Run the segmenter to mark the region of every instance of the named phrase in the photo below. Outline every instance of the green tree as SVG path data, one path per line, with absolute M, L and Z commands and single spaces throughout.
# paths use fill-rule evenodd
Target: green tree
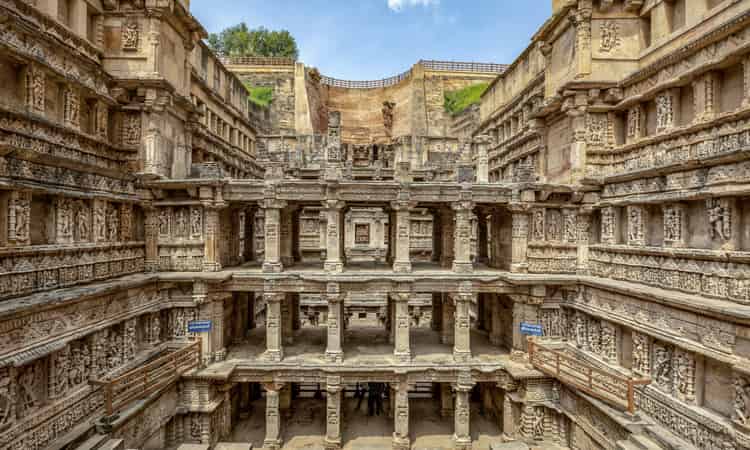
M 219 33 L 210 33 L 207 44 L 216 52 L 221 55 L 228 56 L 285 57 L 298 59 L 298 47 L 295 39 L 287 30 L 272 31 L 262 27 L 250 30 L 244 22 L 225 29 Z

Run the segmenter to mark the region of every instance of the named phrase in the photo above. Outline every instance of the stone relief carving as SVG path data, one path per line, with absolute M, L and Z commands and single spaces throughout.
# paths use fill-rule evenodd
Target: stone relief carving
M 747 376 L 735 373 L 733 383 L 734 390 L 733 413 L 732 419 L 739 424 L 746 426 L 750 425 L 750 383 Z
M 101 201 L 94 201 L 93 216 L 94 232 L 94 236 L 97 241 L 102 241 L 106 240 L 107 236 L 106 219 L 106 203 Z
M 708 199 L 706 203 L 709 225 L 709 235 L 711 239 L 718 240 L 725 242 L 731 239 L 732 233 L 732 210 L 727 199 Z
M 139 146 L 141 141 L 142 126 L 140 113 L 123 113 L 122 118 L 122 144 L 126 146 Z
M 28 194 L 16 193 L 12 199 L 10 211 L 11 215 L 9 219 L 9 239 L 14 241 L 25 242 L 29 240 L 30 234 L 30 225 L 31 201 Z
M 645 211 L 643 207 L 637 206 L 627 206 L 628 220 L 628 245 L 645 245 Z
M 578 242 L 578 232 L 577 219 L 576 212 L 572 210 L 563 210 L 563 220 L 564 240 L 570 243 L 574 243 Z
M 534 240 L 541 241 L 545 239 L 545 210 L 535 210 L 533 214 L 533 236 Z
M 600 44 L 599 49 L 601 52 L 608 53 L 620 47 L 621 41 L 619 34 L 619 25 L 614 21 L 609 20 L 603 22 L 600 27 Z
M 562 217 L 560 211 L 556 210 L 547 210 L 546 218 L 547 238 L 548 241 L 560 241 L 562 238 L 562 226 L 563 228 Z
M 672 346 L 657 341 L 653 343 L 653 353 L 654 357 L 652 373 L 653 383 L 664 391 L 664 392 L 671 393 L 672 389 L 673 373 L 673 366 L 672 362 L 674 350 Z
M 202 212 L 200 208 L 191 208 L 191 217 L 190 219 L 191 233 L 193 237 L 200 237 L 202 233 Z
M 674 101 L 674 94 L 671 92 L 663 92 L 657 96 L 655 100 L 656 104 L 656 122 L 657 133 L 672 128 L 675 124 Z
M 683 229 L 685 217 L 684 206 L 677 204 L 664 205 L 663 213 L 664 233 L 664 239 L 665 243 L 673 245 L 682 245 L 684 237 L 683 234 Z
M 26 73 L 26 105 L 34 112 L 42 114 L 45 112 L 45 99 L 46 93 L 45 78 L 45 74 L 43 70 L 35 64 L 32 64 L 28 66 Z
M 112 204 L 107 208 L 107 216 L 106 220 L 107 230 L 107 239 L 112 242 L 116 242 L 119 241 L 120 215 L 119 210 L 116 205 Z
M 57 223 L 57 237 L 58 241 L 68 241 L 73 239 L 73 229 L 74 225 L 73 223 L 74 215 L 73 202 L 71 199 L 63 198 L 58 198 L 56 202 L 57 214 L 56 213 Z
M 168 208 L 162 208 L 159 212 L 159 224 L 158 228 L 160 236 L 169 236 L 170 232 L 170 212 Z
M 137 51 L 139 42 L 139 30 L 138 23 L 136 19 L 127 19 L 123 25 L 122 30 L 122 50 L 129 51 Z
M 695 358 L 692 353 L 679 349 L 675 350 L 674 367 L 674 384 L 675 394 L 678 399 L 690 403 L 695 402 Z
M 64 91 L 63 118 L 65 125 L 78 129 L 80 128 L 80 95 L 76 88 L 71 86 L 67 86 Z
M 175 213 L 175 235 L 179 237 L 188 237 L 188 208 L 178 208 Z
M 75 213 L 75 239 L 80 242 L 87 242 L 90 238 L 90 215 L 88 206 L 85 201 L 79 201 L 76 206 Z

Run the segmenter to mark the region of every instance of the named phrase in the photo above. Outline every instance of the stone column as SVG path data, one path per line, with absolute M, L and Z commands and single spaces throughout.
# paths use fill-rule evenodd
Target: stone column
M 411 272 L 412 268 L 410 257 L 410 236 L 411 230 L 410 211 L 415 205 L 406 201 L 397 201 L 391 203 L 392 208 L 395 212 L 396 240 L 390 244 L 395 247 L 395 257 L 393 267 L 394 272 L 406 273 Z
M 463 201 L 452 204 L 455 212 L 454 256 L 452 271 L 459 273 L 469 273 L 473 272 L 473 265 L 471 259 L 471 218 L 474 205 L 472 202 Z
M 278 450 L 282 447 L 281 430 L 281 423 L 279 411 L 279 394 L 284 384 L 269 383 L 271 384 L 264 384 L 266 391 L 266 433 L 263 445 L 266 450 Z
M 489 181 L 489 177 L 488 150 L 492 139 L 486 135 L 481 135 L 474 138 L 474 143 L 476 150 L 475 162 L 476 166 L 476 183 L 481 184 L 487 184 Z
M 750 107 L 750 55 L 746 55 L 742 60 L 743 73 L 742 104 L 742 108 Z
M 440 394 L 441 412 L 440 410 L 441 417 L 445 418 L 454 416 L 454 405 L 453 392 L 450 383 L 440 383 Z
M 469 293 L 459 293 L 454 295 L 455 309 L 455 323 L 453 357 L 456 362 L 467 362 L 471 357 L 470 334 L 470 323 L 469 310 L 473 295 Z
M 216 204 L 214 205 L 204 205 L 205 216 L 204 249 L 203 272 L 215 272 L 221 270 L 220 239 L 220 209 L 225 205 Z
M 281 361 L 283 357 L 282 326 L 282 316 L 281 309 L 286 295 L 282 293 L 265 293 L 264 298 L 266 305 L 266 357 L 272 361 Z
M 455 400 L 454 429 L 454 434 L 453 438 L 454 444 L 454 449 L 459 450 L 471 450 L 472 445 L 470 431 L 470 404 L 469 395 L 474 383 L 469 374 L 460 374 L 458 382 L 456 383 L 455 390 L 456 395 Z
M 394 356 L 401 362 L 408 362 L 411 360 L 410 337 L 410 322 L 408 301 L 410 297 L 410 293 L 404 293 L 401 292 L 390 295 L 395 307 L 395 337 Z
M 158 245 L 159 237 L 159 228 L 160 222 L 158 210 L 151 205 L 147 205 L 145 208 L 144 228 L 145 246 L 145 271 L 152 272 L 158 271 L 159 265 Z M 93 233 L 91 233 L 92 238 L 93 240 Z
M 408 450 L 412 447 L 410 446 L 409 423 L 409 408 L 408 383 L 404 382 L 399 382 L 397 388 L 391 391 L 395 398 L 394 428 L 393 439 L 392 449 L 396 450 Z
M 512 225 L 511 271 L 517 273 L 524 273 L 528 271 L 527 254 L 529 234 L 529 217 L 528 213 L 525 209 L 518 206 L 511 206 L 512 218 Z
M 494 345 L 503 345 L 503 338 L 502 321 L 500 300 L 498 294 L 491 294 L 491 325 L 490 342 Z
M 591 225 L 591 209 L 582 209 L 575 218 L 576 222 L 575 236 L 577 240 L 577 265 L 576 272 L 580 275 L 589 275 L 589 267 L 588 262 Z
M 344 268 L 343 259 L 343 216 L 342 211 L 345 205 L 344 202 L 336 200 L 328 200 L 323 202 L 323 207 L 326 214 L 326 259 L 324 265 L 325 271 L 331 273 L 342 273 Z
M 294 263 L 293 245 L 294 237 L 293 238 L 294 227 L 293 223 L 295 216 L 296 206 L 288 206 L 280 211 L 280 259 L 284 267 L 291 267 Z
M 502 418 L 503 424 L 503 435 L 508 438 L 513 438 L 516 434 L 516 423 L 514 419 L 513 409 L 513 405 L 508 390 L 504 393 Z
M 285 345 L 292 345 L 294 342 L 294 326 L 293 322 L 294 318 L 294 311 L 293 313 L 294 302 L 293 293 L 286 293 L 284 296 L 284 301 L 281 307 L 282 338 Z
M 449 295 L 444 293 L 442 296 L 442 320 L 441 339 L 441 343 L 445 345 L 454 345 L 455 317 L 455 306 Z
M 327 283 L 326 297 L 328 304 L 327 327 L 327 345 L 325 354 L 326 360 L 330 363 L 340 363 L 344 360 L 342 345 L 344 328 L 343 324 L 344 320 L 343 316 L 344 310 L 343 295 L 340 291 L 340 286 L 336 283 Z
M 442 236 L 441 251 L 441 260 L 440 258 L 441 267 L 448 268 L 452 267 L 454 256 L 454 244 L 455 224 L 454 215 L 451 209 L 443 207 L 440 211 L 440 222 L 441 228 L 440 232 Z
M 265 234 L 264 241 L 265 249 L 263 267 L 263 272 L 268 273 L 277 273 L 283 271 L 283 265 L 281 261 L 281 245 L 280 234 L 281 210 L 286 206 L 286 202 L 272 199 L 267 199 L 260 203 L 264 211 L 265 222 L 264 227 Z
M 480 211 L 477 215 L 477 263 L 489 264 L 488 247 L 488 228 L 487 215 L 485 211 Z
M 325 450 L 337 450 L 341 448 L 342 440 L 342 395 L 343 390 L 340 377 L 336 376 L 328 376 L 326 385 L 327 397 L 326 429 L 325 446 Z

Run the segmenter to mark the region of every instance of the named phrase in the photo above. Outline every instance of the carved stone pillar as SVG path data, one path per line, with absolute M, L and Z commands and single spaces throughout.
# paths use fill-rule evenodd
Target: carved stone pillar
M 476 136 L 474 143 L 476 150 L 475 162 L 476 168 L 476 183 L 481 184 L 485 184 L 489 182 L 489 177 L 488 150 L 492 139 L 486 135 Z
M 31 193 L 22 191 L 12 191 L 8 200 L 8 223 L 7 236 L 8 244 L 17 246 L 30 244 L 31 199 Z
M 629 205 L 626 210 L 627 212 L 627 244 L 633 246 L 646 246 L 646 236 L 648 220 L 648 212 L 644 206 L 638 205 Z
M 589 271 L 588 259 L 589 253 L 589 248 L 591 233 L 591 222 L 592 216 L 590 210 L 581 210 L 574 220 L 575 220 L 575 227 L 574 236 L 577 241 L 577 262 L 576 273 L 580 275 L 588 275 Z
M 395 397 L 395 402 L 393 443 L 392 448 L 395 450 L 409 450 L 411 447 L 410 443 L 409 424 L 409 409 L 408 384 L 405 382 L 400 382 L 392 392 Z
M 344 202 L 336 200 L 328 200 L 323 202 L 323 206 L 327 216 L 326 225 L 327 234 L 326 239 L 326 259 L 324 265 L 325 271 L 331 273 L 342 273 L 344 268 L 343 259 L 343 223 L 344 219 L 343 214 Z
M 337 450 L 341 448 L 342 440 L 342 405 L 343 389 L 340 377 L 336 376 L 328 376 L 326 385 L 327 397 L 326 429 L 325 446 L 325 450 Z
M 686 209 L 684 204 L 674 203 L 662 205 L 663 217 L 663 234 L 664 246 L 669 247 L 679 248 L 685 246 L 685 238 L 687 235 Z
M 282 324 L 282 312 L 281 314 L 282 303 L 285 298 L 285 294 L 281 293 L 265 293 L 264 298 L 266 305 L 266 357 L 272 361 L 281 361 L 283 357 Z
M 458 273 L 473 273 L 473 265 L 471 259 L 471 235 L 472 233 L 471 220 L 472 213 L 474 206 L 473 202 L 458 202 L 453 204 L 453 209 L 455 213 L 454 258 L 452 270 Z
M 454 415 L 454 403 L 453 392 L 450 383 L 440 383 L 440 392 L 441 416 L 442 418 L 453 417 Z
M 486 212 L 479 211 L 477 215 L 477 262 L 483 264 L 489 264 L 488 247 L 488 224 Z
M 290 293 L 286 293 L 284 296 L 284 301 L 281 308 L 282 339 L 285 345 L 292 345 L 294 342 L 294 326 L 293 322 L 294 318 L 294 294 Z
M 328 283 L 327 288 L 326 297 L 328 304 L 327 329 L 327 335 L 326 360 L 331 363 L 342 363 L 344 358 L 342 349 L 344 328 L 344 297 L 337 283 Z
M 294 223 L 296 206 L 288 206 L 280 211 L 280 258 L 284 267 L 288 267 L 294 264 L 293 244 L 294 238 Z
M 503 334 L 504 330 L 502 328 L 503 321 L 501 311 L 501 306 L 499 301 L 498 294 L 491 294 L 491 325 L 490 342 L 494 345 L 503 345 Z
M 719 86 L 719 73 L 711 71 L 701 76 L 692 83 L 694 104 L 694 123 L 703 122 L 712 120 L 716 115 L 718 111 L 719 101 L 717 97 Z
M 513 311 L 512 326 L 513 340 L 512 338 L 513 351 L 518 351 L 525 352 L 526 348 L 526 342 L 524 336 L 521 334 L 520 327 L 525 318 L 525 305 L 520 301 L 522 296 L 513 296 Z
M 400 362 L 408 362 L 411 360 L 410 337 L 410 326 L 409 307 L 408 302 L 410 297 L 409 293 L 398 292 L 391 295 L 391 299 L 394 303 L 395 311 L 395 336 L 394 355 Z
M 282 447 L 281 430 L 281 423 L 279 409 L 279 401 L 280 391 L 283 386 L 282 384 L 269 383 L 264 385 L 266 392 L 266 433 L 263 445 L 266 450 L 278 450 Z
M 222 267 L 221 262 L 220 248 L 221 232 L 220 214 L 223 204 L 213 204 L 209 205 L 204 205 L 205 217 L 204 244 L 204 249 L 203 272 L 215 272 L 220 271 Z
M 455 247 L 455 235 L 456 227 L 455 217 L 452 210 L 443 207 L 440 211 L 440 226 L 442 234 L 442 243 L 440 247 L 441 251 L 440 258 L 440 266 L 445 268 L 452 267 Z
M 70 349 L 67 345 L 51 354 L 49 358 L 48 391 L 48 395 L 51 400 L 55 400 L 65 396 L 69 386 L 69 373 L 72 363 L 70 355 Z M 83 370 L 82 367 L 77 370 Z
M 460 374 L 459 379 L 455 386 L 455 404 L 454 427 L 454 434 L 453 438 L 455 450 L 471 450 L 472 446 L 470 431 L 470 404 L 469 395 L 474 383 L 469 374 Z
M 449 295 L 444 293 L 442 296 L 442 320 L 441 343 L 445 345 L 454 345 L 455 319 L 455 306 Z
M 395 242 L 391 243 L 395 249 L 395 257 L 393 267 L 393 272 L 406 273 L 411 272 L 412 268 L 410 257 L 410 252 L 411 216 L 410 211 L 415 205 L 407 201 L 396 201 L 391 204 L 392 208 L 395 212 L 395 217 L 396 237 Z
M 529 216 L 527 210 L 517 207 L 511 207 L 512 217 L 512 235 L 511 264 L 510 271 L 516 273 L 526 273 L 528 270 L 527 255 L 529 232 Z
M 578 3 L 578 10 L 571 14 L 571 20 L 575 28 L 576 34 L 575 50 L 576 60 L 576 69 L 577 77 L 582 77 L 591 73 L 592 65 L 592 54 L 591 43 L 592 39 L 591 22 L 592 11 L 591 0 Z
M 280 232 L 281 210 L 286 206 L 286 202 L 270 199 L 261 202 L 261 207 L 264 208 L 264 214 L 265 222 L 264 226 L 265 234 L 264 241 L 265 247 L 263 267 L 263 272 L 268 273 L 277 273 L 283 271 L 283 265 L 281 261 L 281 247 Z
M 473 294 L 467 293 L 459 293 L 453 296 L 455 304 L 455 323 L 453 356 L 455 361 L 460 362 L 467 362 L 471 357 L 470 332 L 470 322 L 469 309 L 473 298 Z

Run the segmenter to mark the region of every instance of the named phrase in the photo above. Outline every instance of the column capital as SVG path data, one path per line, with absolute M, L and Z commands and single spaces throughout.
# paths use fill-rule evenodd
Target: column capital
M 263 293 L 263 297 L 266 302 L 269 303 L 280 303 L 284 301 L 286 297 L 286 293 L 273 293 L 265 292 L 267 293 Z
M 391 295 L 394 301 L 399 302 L 408 302 L 411 297 L 411 293 L 407 292 L 392 292 Z
M 415 208 L 418 203 L 413 201 L 407 200 L 397 200 L 390 203 L 391 208 L 395 211 L 409 211 Z
M 333 199 L 326 199 L 328 200 L 323 200 L 321 203 L 323 208 L 330 210 L 340 210 L 342 209 L 346 206 L 346 202 L 341 200 Z
M 474 210 L 475 204 L 472 200 L 463 200 L 461 201 L 451 202 L 451 207 L 454 211 L 459 212 L 469 212 Z
M 284 388 L 285 384 L 284 382 L 272 381 L 270 382 L 262 382 L 262 385 L 265 390 L 269 393 L 273 393 L 278 394 L 278 392 Z
M 335 394 L 341 392 L 343 389 L 342 380 L 340 376 L 327 376 L 326 379 L 326 390 L 328 393 Z
M 476 383 L 472 377 L 470 372 L 459 372 L 457 380 L 455 383 L 452 383 L 452 387 L 457 391 L 462 392 L 466 392 L 471 391 Z

